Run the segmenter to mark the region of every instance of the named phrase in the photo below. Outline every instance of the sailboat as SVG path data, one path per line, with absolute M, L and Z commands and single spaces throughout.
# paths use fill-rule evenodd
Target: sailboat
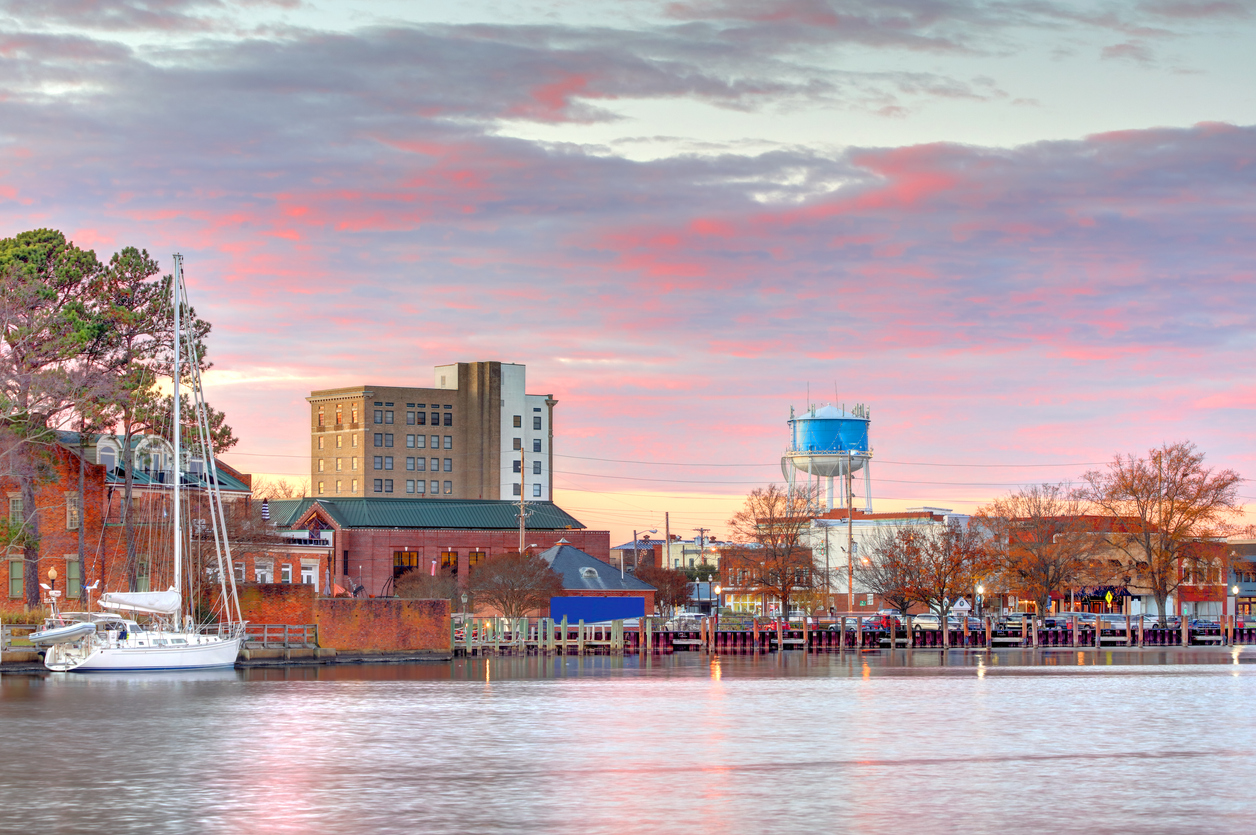
M 183 524 L 180 493 L 184 490 L 180 404 L 182 355 L 181 332 L 185 288 L 182 275 L 182 255 L 175 254 L 172 287 L 174 323 L 173 469 L 173 587 L 163 592 L 110 592 L 101 594 L 98 602 L 104 611 L 60 612 L 57 605 L 61 593 L 42 583 L 52 613 L 43 628 L 28 638 L 33 645 L 46 647 L 45 667 L 58 672 L 98 672 L 191 670 L 233 667 L 245 633 L 235 582 L 216 465 L 194 341 L 188 340 L 188 366 L 192 392 L 193 415 L 200 446 L 206 452 L 209 519 L 215 541 L 222 617 L 216 624 L 201 627 L 184 610 L 182 595 L 183 565 Z

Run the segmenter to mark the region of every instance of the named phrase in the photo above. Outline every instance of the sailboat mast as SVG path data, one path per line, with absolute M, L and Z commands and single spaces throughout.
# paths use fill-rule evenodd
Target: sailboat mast
M 173 333 L 174 358 L 173 363 L 173 436 L 174 464 L 173 507 L 174 521 L 173 525 L 174 537 L 174 587 L 180 595 L 180 605 L 176 615 L 176 624 L 182 621 L 181 603 L 182 584 L 182 522 L 180 502 L 181 464 L 181 443 L 180 388 L 181 374 L 180 362 L 181 348 L 181 308 L 182 258 L 181 254 L 174 254 L 173 295 L 174 318 Z

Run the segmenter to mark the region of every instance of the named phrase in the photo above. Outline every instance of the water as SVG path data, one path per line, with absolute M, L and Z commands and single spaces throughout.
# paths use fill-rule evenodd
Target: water
M 936 652 L 852 655 L 723 656 L 472 659 L 450 664 L 276 669 L 179 676 L 2 676 L 0 684 L 0 832 L 219 833 L 790 833 L 1251 832 L 1256 805 L 1247 784 L 1256 752 L 1256 649 L 1142 651 L 967 654 L 953 650 L 943 667 Z

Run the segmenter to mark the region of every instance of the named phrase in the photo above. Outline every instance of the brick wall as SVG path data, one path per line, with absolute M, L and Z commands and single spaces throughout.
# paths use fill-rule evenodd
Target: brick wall
M 310 585 L 273 583 L 269 584 L 246 583 L 236 586 L 244 619 L 250 623 L 267 624 L 306 625 L 315 623 L 316 588 Z
M 339 652 L 381 653 L 386 652 L 450 652 L 450 609 L 448 600 L 406 600 L 336 599 L 320 598 L 314 603 L 315 621 L 318 625 L 320 646 L 335 648 Z

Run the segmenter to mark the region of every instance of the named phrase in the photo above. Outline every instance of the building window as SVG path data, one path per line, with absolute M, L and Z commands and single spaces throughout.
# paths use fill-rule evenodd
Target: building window
M 324 443 L 325 439 L 320 436 L 317 440 L 317 448 L 320 450 L 324 449 Z
M 407 494 L 414 494 L 414 488 L 415 482 L 411 479 L 406 481 L 406 490 Z
M 384 493 L 392 493 L 393 489 L 394 483 L 392 479 L 384 479 Z
M 319 458 L 317 462 L 317 472 L 324 472 L 324 459 Z
M 452 481 L 444 481 L 444 494 L 452 494 L 453 488 Z
M 81 586 L 80 565 L 76 556 L 68 556 L 66 564 L 66 596 L 70 599 L 75 599 L 81 597 L 82 590 Z
M 243 561 L 233 562 L 233 571 L 237 582 L 242 583 L 245 581 L 245 565 Z
M 538 453 L 542 451 L 541 446 L 542 443 L 540 439 L 533 439 L 533 450 L 531 451 Z
M 407 448 L 413 449 L 415 446 L 415 435 L 406 435 L 407 440 L 406 444 Z
M 429 445 L 431 449 L 440 449 L 440 436 L 436 435 L 432 435 L 431 438 L 430 445 Z
M 320 480 L 318 483 L 318 493 L 323 496 L 324 493 L 324 482 Z
M 292 584 L 292 566 L 289 564 L 283 564 L 281 567 L 281 577 L 280 582 L 286 584 Z
M 487 554 L 485 551 L 477 550 L 471 550 L 468 555 L 468 562 L 469 566 L 473 566 L 487 559 Z
M 392 470 L 394 463 L 394 456 L 384 456 L 384 470 Z
M 378 410 L 374 410 L 374 422 L 377 426 L 383 423 L 383 410 Z
M 374 479 L 373 485 L 374 489 L 374 492 L 379 493 L 383 491 L 383 479 Z
M 394 445 L 394 435 L 390 433 L 384 435 L 385 444 L 383 445 L 387 448 L 392 448 Z
M 542 429 L 542 418 L 539 416 L 533 416 L 533 429 L 538 431 Z
M 533 485 L 532 496 L 538 498 L 542 496 L 542 485 L 539 483 L 536 483 Z
M 100 449 L 98 453 L 98 461 L 101 466 L 105 468 L 107 474 L 112 472 L 116 465 L 116 458 L 113 449 Z
M 433 472 L 440 472 L 440 459 L 436 458 L 430 458 L 430 470 Z
M 338 472 L 342 471 L 343 458 L 336 458 L 335 461 L 336 467 L 336 471 Z
M 453 424 L 453 414 L 448 412 L 444 414 L 444 418 L 443 425 L 450 428 Z
M 377 448 L 383 447 L 383 433 L 374 433 L 373 439 L 374 441 L 373 446 Z
M 320 406 L 318 409 L 317 422 L 317 426 L 322 427 L 326 424 L 325 423 L 324 408 Z
M 521 495 L 521 484 L 517 482 L 512 485 L 512 495 L 517 496 Z
M 24 524 L 23 499 L 20 497 L 11 497 L 9 501 L 9 524 L 14 527 L 19 527 Z
M 517 437 L 513 439 L 513 450 L 522 450 L 522 438 Z
M 358 423 L 358 411 L 355 405 L 351 410 L 351 421 L 354 425 Z
M 441 568 L 451 568 L 456 570 L 458 565 L 458 555 L 456 551 L 443 551 L 441 554 Z
M 426 435 L 416 435 L 415 438 L 415 448 L 420 449 L 424 449 L 426 446 Z
M 374 456 L 373 463 L 373 468 L 377 470 L 383 469 L 383 456 Z
M 337 404 L 335 408 L 336 412 L 336 416 L 335 420 L 337 427 L 343 423 L 342 416 L 342 405 Z
M 444 437 L 444 449 L 453 449 L 453 437 L 448 435 Z
M 431 425 L 436 426 L 440 426 L 440 412 L 431 412 Z
M 444 458 L 444 472 L 452 472 L 453 466 L 452 458 Z
M 433 480 L 430 483 L 430 493 L 433 495 L 439 495 L 439 481 Z
M 342 448 L 343 444 L 343 436 L 338 435 L 335 440 L 337 441 L 335 445 L 337 449 Z
M 342 492 L 342 481 L 338 479 L 335 483 L 335 490 L 338 494 Z
M 415 458 L 414 463 L 416 471 L 425 471 L 426 467 L 426 458 Z
M 521 428 L 522 424 L 522 415 L 513 415 L 513 427 L 517 428 Z
M 356 492 L 358 488 L 356 479 L 351 479 L 351 492 Z
M 79 499 L 79 495 L 76 493 L 65 493 L 66 509 L 66 522 L 67 530 L 78 530 L 80 524 L 81 512 L 81 503 Z
M 522 473 L 522 462 L 516 458 L 512 463 L 513 465 L 513 473 Z
M 255 578 L 257 583 L 273 583 L 273 563 L 268 563 L 260 562 L 255 564 Z
M 385 421 L 384 421 L 386 425 L 392 425 L 394 422 L 394 411 L 386 411 L 385 414 Z
M 538 460 L 533 462 L 533 474 L 538 475 L 542 474 L 542 462 Z
M 355 457 L 351 457 L 351 470 L 356 471 L 358 467 L 358 459 Z
M 415 419 L 414 412 L 407 412 L 407 425 L 411 426 L 415 425 Z
M 417 480 L 415 483 L 415 489 L 417 494 L 421 495 L 425 493 L 426 482 L 422 480 Z
M 12 598 L 20 598 L 24 596 L 24 562 L 20 559 L 11 559 L 9 562 L 9 596 Z
M 409 471 L 414 471 L 414 457 L 406 457 L 406 469 Z
M 408 572 L 418 568 L 419 552 L 395 551 L 394 556 L 393 577 L 395 579 Z
M 357 443 L 358 437 L 355 435 L 351 437 L 351 447 L 357 448 L 358 444 Z
M 419 412 L 415 414 L 416 420 L 416 425 L 422 426 L 426 425 L 426 412 Z

